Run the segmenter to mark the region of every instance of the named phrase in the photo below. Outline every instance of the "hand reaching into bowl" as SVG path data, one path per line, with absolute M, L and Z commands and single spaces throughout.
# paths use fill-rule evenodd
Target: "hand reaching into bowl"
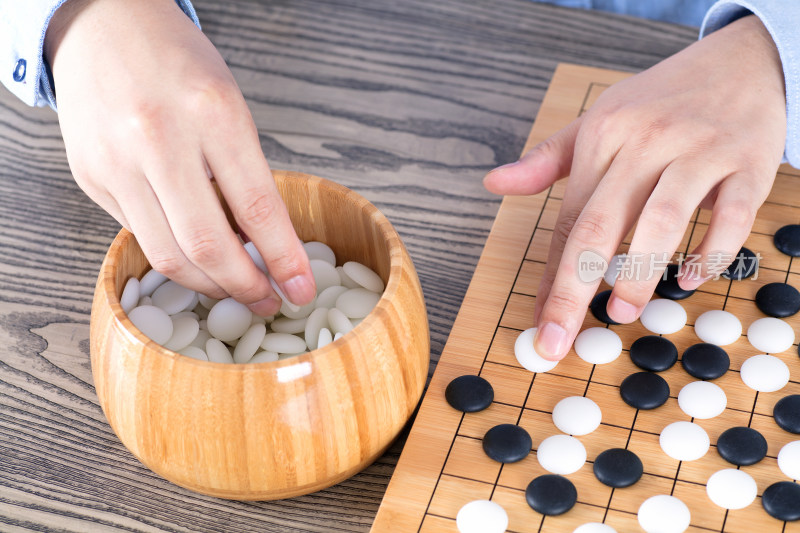
M 71 0 L 56 11 L 46 35 L 45 52 L 52 69 L 59 109 L 59 119 L 71 169 L 79 186 L 96 202 L 136 236 L 152 267 L 183 285 L 217 299 L 229 295 L 263 316 L 276 313 L 281 304 L 267 277 L 255 266 L 229 225 L 209 177 L 214 176 L 239 226 L 261 253 L 273 278 L 292 302 L 299 305 L 312 301 L 316 290 L 306 254 L 295 233 L 261 149 L 258 134 L 242 94 L 219 52 L 172 0 L 144 0 L 133 2 L 110 0 Z

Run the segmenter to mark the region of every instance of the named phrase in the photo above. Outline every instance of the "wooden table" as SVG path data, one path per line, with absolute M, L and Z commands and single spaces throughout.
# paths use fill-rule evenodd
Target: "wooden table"
M 697 32 L 688 28 L 599 13 L 560 9 L 523 0 L 371 0 L 228 1 L 195 1 L 204 30 L 225 56 L 252 109 L 264 150 L 273 167 L 300 170 L 330 178 L 360 192 L 384 212 L 400 232 L 416 264 L 427 300 L 432 340 L 432 362 L 438 359 L 500 202 L 482 188 L 481 178 L 491 167 L 514 160 L 521 149 L 556 63 L 569 62 L 634 71 L 646 68 L 691 43 Z M 115 221 L 87 199 L 71 179 L 55 113 L 26 107 L 6 91 L 0 91 L 0 388 L 0 531 L 368 531 L 402 446 L 402 438 L 379 460 L 356 477 L 319 493 L 286 501 L 249 503 L 223 501 L 191 493 L 162 480 L 145 468 L 122 446 L 105 421 L 93 389 L 88 353 L 89 313 L 96 274 L 109 243 L 119 229 Z

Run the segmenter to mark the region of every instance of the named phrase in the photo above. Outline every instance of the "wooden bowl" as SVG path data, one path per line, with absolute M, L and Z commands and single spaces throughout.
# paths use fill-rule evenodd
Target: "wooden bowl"
M 277 171 L 274 175 L 300 239 L 324 241 L 334 250 L 339 261 L 357 260 L 376 270 L 387 286 L 375 309 L 357 327 L 337 341 L 313 352 L 271 363 L 235 365 L 200 361 L 168 351 L 136 330 L 118 303 L 125 282 L 132 276 L 139 277 L 150 268 L 135 238 L 124 229 L 114 240 L 101 267 L 93 303 L 90 334 L 92 372 L 99 400 L 110 425 L 123 443 L 148 468 L 176 484 L 201 493 L 228 499 L 261 500 L 285 498 L 320 490 L 357 473 L 383 453 L 408 421 L 423 391 L 429 362 L 429 333 L 423 295 L 412 261 L 392 225 L 375 207 L 357 193 L 324 179 L 299 173 Z

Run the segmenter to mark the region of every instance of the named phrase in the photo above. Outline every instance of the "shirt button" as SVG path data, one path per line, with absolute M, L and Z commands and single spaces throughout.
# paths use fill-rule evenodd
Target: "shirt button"
M 25 59 L 19 59 L 16 65 L 15 69 L 13 73 L 13 77 L 14 81 L 19 82 L 23 81 L 25 77 L 26 73 L 26 67 L 27 63 Z

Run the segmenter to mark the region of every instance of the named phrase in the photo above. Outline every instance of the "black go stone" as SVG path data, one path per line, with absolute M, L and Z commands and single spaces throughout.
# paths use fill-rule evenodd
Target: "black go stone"
M 761 287 L 757 292 L 755 296 L 755 302 L 757 307 L 764 313 L 769 316 L 780 318 L 788 317 L 800 311 L 800 292 L 792 286 L 785 283 L 776 282 L 767 284 Z
M 625 378 L 620 385 L 620 393 L 623 400 L 629 405 L 635 408 L 645 410 L 654 409 L 664 404 L 667 400 L 670 392 L 668 383 L 659 375 L 646 371 L 632 374 Z
M 800 486 L 796 483 L 788 481 L 781 481 L 771 485 L 764 490 L 762 497 L 762 504 L 766 512 L 773 517 L 779 520 L 790 521 L 795 521 L 800 520 Z
M 494 396 L 493 388 L 487 380 L 479 376 L 473 375 L 463 375 L 452 380 L 448 385 L 445 391 L 445 397 L 447 402 L 455 409 L 466 413 L 480 411 L 486 408 L 492 403 Z
M 766 440 L 761 433 L 754 429 L 747 427 L 741 426 L 728 429 L 718 436 L 717 445 L 717 450 L 720 456 L 727 461 L 735 465 L 742 466 L 746 466 L 754 464 L 761 460 L 766 456 L 768 445 Z
M 658 283 L 655 290 L 656 294 L 664 298 L 675 300 L 681 300 L 687 298 L 696 291 L 692 290 L 688 291 L 683 289 L 679 286 L 677 281 L 680 265 L 676 264 L 669 264 Z
M 532 448 L 532 440 L 528 432 L 522 427 L 512 424 L 500 424 L 488 430 L 483 439 L 483 448 L 486 454 L 493 460 L 504 463 L 512 463 L 517 462 L 523 459 L 528 455 Z
M 529 483 L 525 491 L 527 504 L 534 510 L 544 515 L 553 516 L 560 515 L 570 510 L 577 501 L 577 491 L 573 483 L 564 476 L 552 474 L 548 474 L 537 477 Z
M 790 395 L 783 398 L 776 403 L 773 410 L 773 416 L 777 425 L 786 431 L 796 434 L 800 434 L 800 395 Z
M 785 254 L 794 257 L 800 257 L 800 225 L 788 225 L 781 228 L 775 233 L 773 241 L 777 249 Z
M 734 280 L 742 280 L 751 277 L 757 273 L 759 264 L 757 255 L 753 251 L 743 246 L 732 263 L 721 275 L 727 279 Z
M 726 373 L 730 365 L 730 359 L 726 351 L 719 346 L 708 343 L 699 343 L 689 347 L 685 350 L 681 361 L 683 367 L 687 373 L 696 378 L 704 380 L 712 380 L 720 377 Z
M 602 483 L 608 486 L 616 488 L 622 488 L 630 486 L 637 482 L 641 477 L 643 473 L 643 466 L 642 462 L 636 454 L 629 450 L 621 448 L 613 448 L 604 451 L 597 456 L 594 462 L 593 469 L 596 478 Z
M 612 325 L 616 325 L 620 324 L 610 318 L 607 312 L 607 306 L 612 290 L 607 290 L 599 293 L 593 298 L 590 304 L 590 310 L 595 318 L 606 324 Z
M 664 337 L 653 335 L 649 335 L 640 338 L 633 342 L 630 348 L 630 357 L 633 363 L 639 367 L 645 370 L 657 372 L 666 370 L 672 367 L 678 361 L 678 351 L 675 345 L 668 339 Z

